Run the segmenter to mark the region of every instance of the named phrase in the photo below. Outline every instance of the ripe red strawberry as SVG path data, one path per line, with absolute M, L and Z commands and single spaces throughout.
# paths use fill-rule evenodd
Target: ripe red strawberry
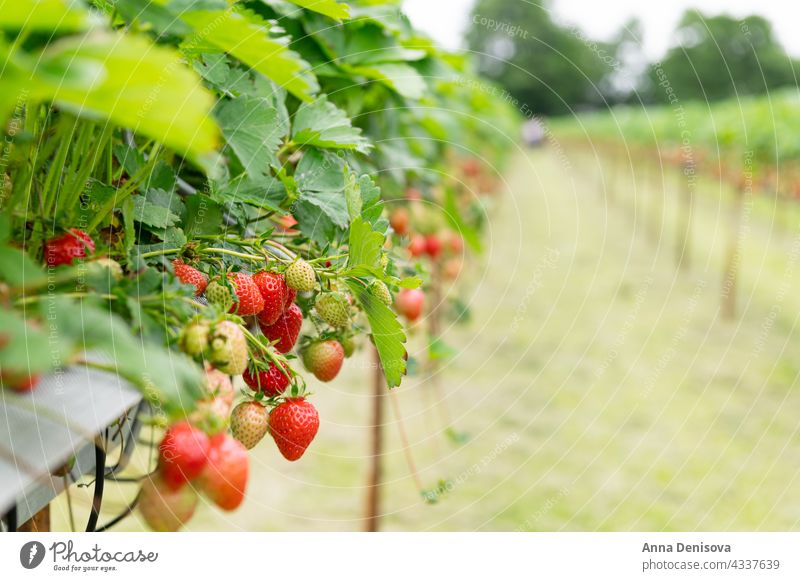
M 326 382 L 333 380 L 338 374 L 342 366 L 345 354 L 343 347 L 338 341 L 332 339 L 312 343 L 307 347 L 303 353 L 303 362 L 305 367 L 321 381 Z
M 262 310 L 258 315 L 259 323 L 263 325 L 270 325 L 274 324 L 287 308 L 287 301 L 289 298 L 290 290 L 286 283 L 282 274 L 268 271 L 262 271 L 253 275 L 252 279 L 258 288 L 264 301 L 264 305 Z
M 194 286 L 196 289 L 195 295 L 199 295 L 204 292 L 208 284 L 208 277 L 203 273 L 193 267 L 188 265 L 179 259 L 175 259 L 172 263 L 174 272 L 176 276 L 182 283 Z
M 294 346 L 297 340 L 302 324 L 303 318 L 302 312 L 296 304 L 292 304 L 286 312 L 271 326 L 259 325 L 263 333 L 270 341 L 279 341 L 275 344 L 275 348 L 282 353 L 288 353 Z
M 209 439 L 206 434 L 186 421 L 182 421 L 171 426 L 167 431 L 159 446 L 160 472 L 167 486 L 173 490 L 177 490 L 187 482 L 199 476 L 207 462 L 209 451 Z
M 288 294 L 285 301 L 284 306 L 284 313 L 288 310 L 294 302 L 297 296 L 297 290 L 290 288 L 287 286 L 288 290 Z
M 464 241 L 462 236 L 455 232 L 452 231 L 447 235 L 446 242 L 447 249 L 453 254 L 462 254 L 464 247 Z
M 30 375 L 26 373 L 19 374 L 21 373 L 0 372 L 0 386 L 9 388 L 18 392 L 25 392 L 32 391 L 39 381 L 40 377 L 38 374 Z
M 401 289 L 396 298 L 395 303 L 397 312 L 404 316 L 410 321 L 416 321 L 421 315 L 423 310 L 425 297 L 423 291 L 419 289 Z
M 408 212 L 405 208 L 401 207 L 393 212 L 390 217 L 390 223 L 392 228 L 398 236 L 403 236 L 408 233 L 410 220 Z
M 275 364 L 270 362 L 267 370 L 260 368 L 256 371 L 250 366 L 245 371 L 242 376 L 245 383 L 254 391 L 262 391 L 266 396 L 273 397 L 282 394 L 288 386 L 290 382 L 289 374 L 284 374 Z
M 248 449 L 254 448 L 263 438 L 268 431 L 269 423 L 269 414 L 265 407 L 260 403 L 255 401 L 248 401 L 241 403 L 234 408 L 231 415 L 231 430 L 233 437 L 244 445 Z
M 441 254 L 442 248 L 442 243 L 439 237 L 435 234 L 431 234 L 425 237 L 425 251 L 432 259 L 436 259 Z
M 251 315 L 255 315 L 261 312 L 264 307 L 264 300 L 258 286 L 254 282 L 252 277 L 248 274 L 243 272 L 230 273 L 228 276 L 235 290 L 236 300 L 230 312 L 244 316 Z
M 227 511 L 231 511 L 237 508 L 243 501 L 247 484 L 249 468 L 249 461 L 246 448 L 239 441 L 225 433 L 221 433 L 211 437 L 208 457 L 208 461 L 197 482 L 200 490 L 219 507 Z
M 48 266 L 71 265 L 78 259 L 83 258 L 95 252 L 95 244 L 93 240 L 87 233 L 75 228 L 71 228 L 68 232 L 58 237 L 48 240 L 44 245 L 44 258 Z
M 301 397 L 299 398 L 290 398 L 272 410 L 269 419 L 269 426 L 270 432 L 281 454 L 289 461 L 296 461 L 302 456 L 314 438 L 319 428 L 319 414 L 313 405 Z
M 411 201 L 418 201 L 422 199 L 422 192 L 417 188 L 413 187 L 409 187 L 406 191 L 406 198 Z
M 174 491 L 165 483 L 162 477 L 157 474 L 143 481 L 138 503 L 138 508 L 145 521 L 152 530 L 159 532 L 176 532 L 193 516 L 199 498 L 193 487 L 187 486 Z
M 418 257 L 425 253 L 427 249 L 427 246 L 425 237 L 419 234 L 412 235 L 408 245 L 408 250 L 412 257 Z
M 461 258 L 451 258 L 444 263 L 443 269 L 443 273 L 445 277 L 449 280 L 455 280 L 461 272 L 462 264 Z

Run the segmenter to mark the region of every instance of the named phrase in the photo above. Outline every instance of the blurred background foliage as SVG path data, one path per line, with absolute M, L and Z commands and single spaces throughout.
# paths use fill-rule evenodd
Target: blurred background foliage
M 773 32 L 772 23 L 758 15 L 740 19 L 727 15 L 710 16 L 693 9 L 685 11 L 674 32 L 672 46 L 659 62 L 649 60 L 643 50 L 641 23 L 635 19 L 629 20 L 609 42 L 590 38 L 578 28 L 558 22 L 553 16 L 552 2 L 531 3 L 502 0 L 476 0 L 466 38 L 469 49 L 476 53 L 479 72 L 502 85 L 517 99 L 539 114 L 554 115 L 624 103 L 665 103 L 668 97 L 658 85 L 666 75 L 674 92 L 684 101 L 692 100 L 713 101 L 735 96 L 759 94 L 795 83 L 796 60 L 789 56 Z

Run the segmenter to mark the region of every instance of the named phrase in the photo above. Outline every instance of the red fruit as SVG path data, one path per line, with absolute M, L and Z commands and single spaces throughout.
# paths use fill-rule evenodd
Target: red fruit
M 171 426 L 167 431 L 159 446 L 160 472 L 167 486 L 176 491 L 187 482 L 199 476 L 208 461 L 209 447 L 209 438 L 204 432 L 184 420 Z
M 194 515 L 198 500 L 197 492 L 191 487 L 184 487 L 176 491 L 169 488 L 160 476 L 156 474 L 143 481 L 138 503 L 138 508 L 145 521 L 152 530 L 159 532 L 176 532 Z
M 284 313 L 288 310 L 294 302 L 297 296 L 297 290 L 290 288 L 287 285 L 288 290 L 288 294 L 284 306 Z
M 450 232 L 447 237 L 446 245 L 449 251 L 453 254 L 457 255 L 462 253 L 464 246 L 464 242 L 462 237 L 458 234 L 454 232 Z
M 333 380 L 338 374 L 342 366 L 345 354 L 343 347 L 337 340 L 327 340 L 312 343 L 307 347 L 303 353 L 303 362 L 306 368 L 320 380 L 325 382 Z
M 186 264 L 181 259 L 175 259 L 172 263 L 175 275 L 182 283 L 192 285 L 196 288 L 195 296 L 203 293 L 208 283 L 208 277 L 203 273 L 193 267 Z
M 480 166 L 479 161 L 473 158 L 464 161 L 462 167 L 464 174 L 468 176 L 473 177 L 477 176 L 480 172 Z
M 233 284 L 237 300 L 229 312 L 244 316 L 249 315 L 255 315 L 261 312 L 264 307 L 264 300 L 258 287 L 249 274 L 242 272 L 237 272 L 228 274 L 229 279 Z
M 270 433 L 282 455 L 289 461 L 296 461 L 302 456 L 314 438 L 319 428 L 319 415 L 314 406 L 303 398 L 290 398 L 272 410 L 269 420 Z
M 0 372 L 0 385 L 7 387 L 15 391 L 22 392 L 32 391 L 34 387 L 38 384 L 40 377 L 37 373 L 33 375 L 12 373 Z
M 411 237 L 408 247 L 408 249 L 412 257 L 418 257 L 427 251 L 427 245 L 426 238 L 420 234 L 416 234 Z
M 48 240 L 44 246 L 44 257 L 46 262 L 49 266 L 72 265 L 76 259 L 84 258 L 95 251 L 95 244 L 93 240 L 87 233 L 75 228 L 71 228 L 68 232 L 58 237 Z
M 445 277 L 449 280 L 455 280 L 460 273 L 462 267 L 462 263 L 460 258 L 449 258 L 444 264 L 443 269 L 443 273 Z
M 252 371 L 250 367 L 243 373 L 243 381 L 254 391 L 260 391 L 270 397 L 278 396 L 283 393 L 290 383 L 290 379 L 287 373 L 286 375 L 273 363 L 269 363 L 268 371 L 259 368 L 257 372 Z
M 292 304 L 286 312 L 282 314 L 276 322 L 272 325 L 259 325 L 263 333 L 270 341 L 279 341 L 275 344 L 275 348 L 282 353 L 288 353 L 294 346 L 297 340 L 302 324 L 303 318 L 302 312 L 296 304 Z
M 418 319 L 422 313 L 424 305 L 425 296 L 423 291 L 419 289 L 401 289 L 397 295 L 395 301 L 396 310 L 410 321 L 414 321 Z
M 247 450 L 243 444 L 226 433 L 221 433 L 211 437 L 208 457 L 208 461 L 198 480 L 198 486 L 203 493 L 218 506 L 224 510 L 231 511 L 235 509 L 240 505 L 244 498 L 248 478 L 249 464 Z
M 262 271 L 253 275 L 252 279 L 260 291 L 264 304 L 263 309 L 258 315 L 259 324 L 270 325 L 274 324 L 287 308 L 287 299 L 289 298 L 290 290 L 286 284 L 283 274 L 266 271 Z
M 395 210 L 390 217 L 390 223 L 392 228 L 398 235 L 403 236 L 408 233 L 410 219 L 408 211 L 402 207 Z
M 432 259 L 436 259 L 441 253 L 442 249 L 442 243 L 440 239 L 437 235 L 432 234 L 425 237 L 425 251 Z
M 419 201 L 422 197 L 422 192 L 418 189 L 413 187 L 409 187 L 406 191 L 406 199 L 413 201 Z

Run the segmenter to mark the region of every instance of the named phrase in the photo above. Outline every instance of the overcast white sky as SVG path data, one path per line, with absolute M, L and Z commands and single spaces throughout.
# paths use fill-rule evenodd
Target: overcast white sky
M 800 2 L 796 0 L 560 0 L 554 0 L 553 7 L 556 16 L 564 22 L 578 25 L 592 37 L 604 40 L 610 38 L 631 16 L 638 16 L 644 25 L 645 50 L 652 60 L 661 57 L 670 44 L 670 34 L 684 10 L 691 6 L 709 14 L 728 13 L 738 17 L 755 13 L 767 17 L 772 23 L 781 42 L 792 55 L 800 56 L 800 35 L 797 30 L 800 23 Z M 460 48 L 462 34 L 469 21 L 469 16 L 474 0 L 405 0 L 405 9 L 416 26 L 427 32 L 446 48 Z M 527 0 L 505 0 L 509 2 L 523 2 Z

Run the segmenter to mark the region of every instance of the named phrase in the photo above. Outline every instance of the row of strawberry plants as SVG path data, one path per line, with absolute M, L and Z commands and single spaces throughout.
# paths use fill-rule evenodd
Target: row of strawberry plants
M 85 365 L 122 376 L 141 389 L 152 405 L 151 424 L 167 429 L 159 448 L 158 469 L 144 481 L 138 504 L 147 523 L 158 531 L 179 529 L 193 514 L 200 491 L 224 510 L 237 509 L 244 497 L 248 476 L 247 451 L 269 434 L 285 459 L 299 460 L 315 436 L 321 422 L 296 361 L 321 382 L 332 381 L 360 343 L 374 344 L 388 387 L 398 386 L 407 370 L 406 334 L 396 312 L 412 322 L 421 316 L 429 267 L 446 255 L 453 274 L 465 244 L 477 252 L 486 208 L 458 176 L 488 176 L 478 187 L 492 189 L 491 171 L 512 143 L 514 113 L 474 79 L 466 57 L 441 51 L 414 30 L 393 1 L 277 0 L 233 2 L 222 0 L 147 2 L 132 0 L 82 2 L 25 0 L 4 5 L 0 17 L 0 47 L 6 64 L 0 76 L 0 109 L 6 137 L 0 164 L 3 185 L 0 198 L 0 328 L 0 382 L 11 391 L 35 390 L 39 377 L 71 365 Z M 241 376 L 249 390 L 238 396 L 230 377 Z
M 800 104 L 795 91 L 776 91 L 767 95 L 746 97 L 711 103 L 675 101 L 672 105 L 656 107 L 626 106 L 580 116 L 573 120 L 560 120 L 554 123 L 555 132 L 560 138 L 572 141 L 590 139 L 607 143 L 617 148 L 616 154 L 645 155 L 655 162 L 662 162 L 719 177 L 740 188 L 745 167 L 755 190 L 794 198 L 800 195 L 800 181 L 797 170 L 800 157 L 797 109 Z

